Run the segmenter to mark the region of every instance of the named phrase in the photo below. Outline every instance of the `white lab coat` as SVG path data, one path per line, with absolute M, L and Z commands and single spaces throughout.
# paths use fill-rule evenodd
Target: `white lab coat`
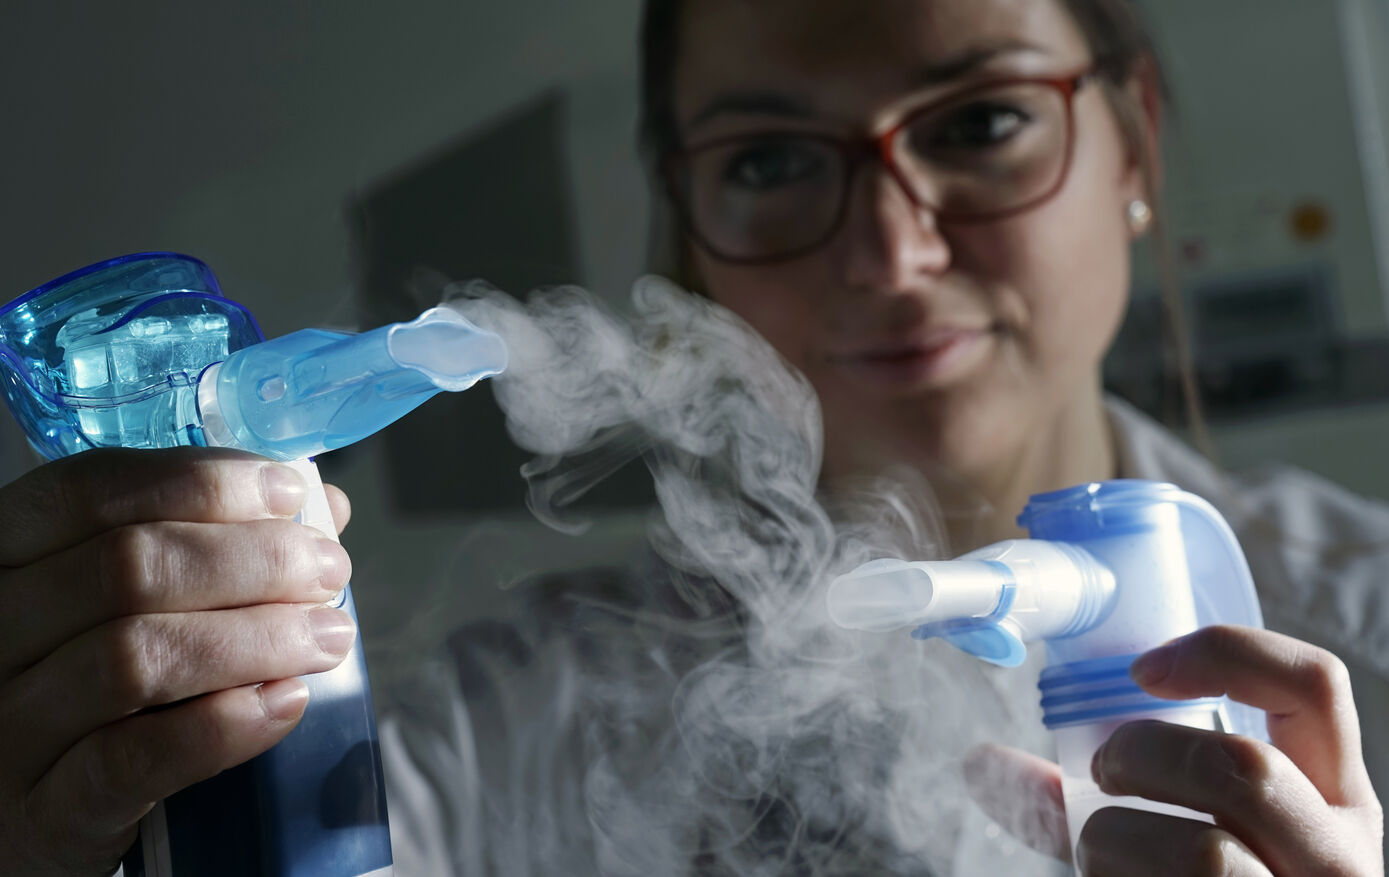
M 1245 549 L 1258 587 L 1267 626 L 1334 651 L 1348 664 L 1356 688 L 1368 764 L 1377 789 L 1389 788 L 1389 610 L 1389 506 L 1355 496 L 1337 486 L 1298 470 L 1278 469 L 1236 479 L 1220 471 L 1144 415 L 1116 399 L 1107 403 L 1115 437 L 1120 477 L 1168 481 L 1208 499 L 1227 517 Z M 524 743 L 510 740 L 497 747 L 495 737 L 519 734 L 528 723 L 546 722 L 548 699 L 565 696 L 565 657 L 541 659 L 516 676 L 513 656 L 498 655 L 493 666 L 507 690 L 476 699 L 462 695 L 477 667 L 462 670 L 448 658 L 423 663 L 410 678 L 380 691 L 382 745 L 388 783 L 392 833 L 399 877 L 495 873 L 498 838 L 488 837 L 488 824 L 506 815 L 497 808 L 526 808 L 526 802 L 490 800 L 483 795 L 489 772 L 521 769 L 543 778 L 561 775 L 571 754 L 526 750 Z M 1066 874 L 1069 870 L 1023 849 L 973 809 L 959 838 L 956 874 Z M 556 833 L 575 843 L 571 874 L 595 869 L 581 838 L 588 828 L 577 789 L 563 790 L 543 781 L 531 784 L 538 794 L 570 795 L 554 813 L 566 813 L 576 823 Z M 528 761 L 522 768 L 492 764 L 497 758 Z M 526 850 L 513 850 L 507 861 L 526 861 Z M 1027 666 L 1039 669 L 1039 655 L 1033 654 Z

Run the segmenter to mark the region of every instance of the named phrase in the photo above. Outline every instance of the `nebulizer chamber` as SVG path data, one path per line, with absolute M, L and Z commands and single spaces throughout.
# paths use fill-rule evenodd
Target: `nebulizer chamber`
M 940 638 L 981 659 L 1006 667 L 1023 663 L 1026 642 L 1045 641 L 1048 661 L 1039 681 L 1045 726 L 1054 733 L 1073 850 L 1084 823 L 1094 810 L 1107 806 L 1125 806 L 1209 821 L 1211 817 L 1165 803 L 1104 795 L 1091 779 L 1090 763 L 1095 752 L 1123 722 L 1151 718 L 1205 729 L 1228 731 L 1266 739 L 1263 713 L 1221 697 L 1172 702 L 1147 695 L 1129 676 L 1129 667 L 1138 654 L 1211 623 L 1263 626 L 1248 565 L 1228 524 L 1207 502 L 1170 484 L 1118 479 L 1034 496 L 1018 520 L 1032 538 L 1001 542 L 949 561 L 875 560 L 832 582 L 828 594 L 829 616 L 844 628 L 874 631 L 912 629 L 916 639 Z
M 44 284 L 0 309 L 0 390 L 37 451 L 50 459 L 100 447 L 163 448 L 188 445 L 237 447 L 279 460 L 301 472 L 310 490 L 298 520 L 335 539 L 336 529 L 311 455 L 350 444 L 384 427 L 439 392 L 461 390 L 505 368 L 507 351 L 499 338 L 446 309 L 432 309 L 413 321 L 355 334 L 309 329 L 266 341 L 249 310 L 223 297 L 209 268 L 195 259 L 171 253 L 143 253 L 93 265 Z M 261 756 L 162 801 L 141 824 L 140 839 L 124 861 L 126 877 L 261 875 L 265 877 L 383 877 L 391 872 L 391 856 L 377 737 L 360 637 L 336 669 L 304 678 L 311 700 L 294 732 Z M 356 618 L 350 586 L 332 603 Z

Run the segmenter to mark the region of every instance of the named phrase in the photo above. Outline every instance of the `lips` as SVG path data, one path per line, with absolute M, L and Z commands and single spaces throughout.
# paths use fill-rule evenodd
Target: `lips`
M 889 387 L 942 386 L 961 376 L 981 360 L 995 334 L 990 328 L 950 327 L 915 333 L 911 336 L 868 344 L 830 358 L 855 376 L 875 385 Z

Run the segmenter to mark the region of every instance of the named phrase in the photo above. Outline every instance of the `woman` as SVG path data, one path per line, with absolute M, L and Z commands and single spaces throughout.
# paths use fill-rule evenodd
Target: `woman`
M 991 514 L 949 527 L 954 551 L 1015 534 L 1011 519 L 1029 493 L 1117 475 L 1163 477 L 1200 491 L 1222 482 L 1154 426 L 1101 396 L 1097 369 L 1124 309 L 1129 244 L 1152 220 L 1158 76 L 1124 0 L 699 0 L 652 0 L 648 7 L 646 132 L 685 224 L 691 283 L 744 318 L 810 379 L 826 415 L 824 476 L 829 483 L 906 464 L 927 473 L 948 509 L 985 502 Z M 346 627 L 312 603 L 347 579 L 347 557 L 284 520 L 302 500 L 303 486 L 279 467 L 235 455 L 190 452 L 84 455 L 47 466 L 5 489 L 0 505 L 3 618 L 0 689 L 0 857 L 19 873 L 108 874 L 150 802 L 265 749 L 290 730 L 303 708 L 303 687 L 285 679 L 335 663 Z M 1324 649 L 1271 633 L 1217 629 L 1149 654 L 1133 672 L 1152 693 L 1173 698 L 1223 692 L 1269 710 L 1274 746 L 1162 725 L 1133 724 L 1103 747 L 1095 765 L 1103 789 L 1188 804 L 1218 815 L 1218 827 L 1120 810 L 1101 811 L 1086 826 L 1081 847 L 1084 873 L 1382 874 L 1382 814 L 1361 760 L 1359 732 L 1344 665 Z M 480 773 L 508 769 L 486 743 L 502 717 L 462 674 L 466 706 L 439 704 L 452 739 L 388 735 L 399 856 L 450 820 L 412 808 L 416 782 L 447 801 Z M 1250 550 L 1266 598 L 1294 597 L 1267 610 L 1273 622 L 1333 598 L 1274 546 Z M 530 686 L 529 664 L 472 631 L 463 644 L 530 701 L 518 728 L 543 716 L 564 690 Z M 1013 751 L 989 750 L 976 757 L 1045 801 L 1057 797 L 1055 768 Z M 1359 631 L 1324 611 L 1296 633 L 1342 647 L 1384 632 L 1387 619 L 1368 617 Z M 586 846 L 585 834 L 613 814 L 587 812 L 589 821 L 561 827 L 587 855 L 572 866 L 622 872 L 625 850 Z M 485 836 L 441 836 L 443 861 L 497 864 Z M 454 774 L 412 772 L 421 738 L 448 750 Z M 1311 489 L 1294 498 L 1324 523 L 1352 502 Z M 1283 512 L 1288 487 L 1245 495 L 1229 513 L 1266 502 L 1261 521 Z M 890 849 L 862 860 L 909 870 Z M 577 797 L 594 791 L 540 787 L 535 794 Z M 1354 584 L 1364 573 L 1346 563 L 1334 572 Z M 851 834 L 824 844 L 872 846 Z M 563 673 L 566 654 L 543 658 Z M 562 762 L 566 752 L 525 753 Z
M 660 161 L 688 233 L 684 255 L 696 286 L 743 317 L 809 378 L 825 412 L 827 478 L 903 463 L 952 476 L 932 483 L 949 505 L 962 486 L 994 510 L 981 521 L 956 521 L 949 536 L 956 552 L 1018 534 L 1013 519 L 1029 494 L 1121 475 L 1172 480 L 1206 495 L 1240 526 L 1271 623 L 1353 657 L 1358 675 L 1382 705 L 1387 667 L 1362 628 L 1326 636 L 1327 622 L 1309 622 L 1304 608 L 1344 588 L 1342 603 L 1373 614 L 1370 563 L 1341 564 L 1342 582 L 1288 584 L 1289 576 L 1308 575 L 1307 550 L 1278 543 L 1260 523 L 1311 509 L 1323 534 L 1375 542 L 1375 522 L 1344 529 L 1353 500 L 1291 479 L 1239 496 L 1210 467 L 1130 409 L 1101 397 L 1099 365 L 1123 315 L 1129 280 L 1129 242 L 1150 230 L 1158 183 L 1159 74 L 1134 10 L 1123 0 L 971 1 L 964 2 L 650 3 L 646 37 L 645 143 Z M 1302 701 L 1299 667 L 1317 666 L 1314 701 L 1342 688 L 1343 672 L 1324 654 L 1248 632 L 1193 639 L 1155 693 L 1256 689 L 1277 712 Z M 1241 750 L 1257 799 L 1280 783 L 1303 790 L 1290 805 L 1316 825 L 1325 805 L 1375 808 L 1357 761 L 1354 728 L 1297 720 L 1275 723 L 1276 750 Z M 1085 837 L 1098 874 L 1120 860 L 1187 861 L 1193 844 L 1252 846 L 1278 874 L 1315 871 L 1273 838 L 1285 830 L 1226 811 L 1222 825 L 1243 829 L 1217 835 L 1132 814 L 1110 813 Z M 1104 782 L 1164 799 L 1212 802 L 1192 787 L 1190 772 L 1157 756 L 1119 768 L 1118 744 L 1110 744 Z M 1200 758 L 1223 742 L 1165 726 L 1135 730 L 1123 746 Z M 1309 752 L 1327 739 L 1347 758 L 1342 773 Z M 1229 857 L 1249 868 L 1256 856 L 1242 849 Z
M 947 507 L 960 491 L 983 498 L 992 514 L 951 523 L 952 550 L 961 551 L 1019 533 L 1012 519 L 1030 494 L 1117 476 L 1171 479 L 1210 497 L 1241 527 L 1271 623 L 1356 656 L 1360 674 L 1382 704 L 1386 669 L 1362 630 L 1315 636 L 1300 607 L 1331 597 L 1338 584 L 1287 583 L 1306 562 L 1259 528 L 1248 507 L 1257 503 L 1263 522 L 1310 508 L 1323 533 L 1344 536 L 1350 500 L 1323 487 L 1285 481 L 1240 496 L 1207 465 L 1134 411 L 1101 397 L 1099 365 L 1125 311 L 1130 241 L 1150 230 L 1155 200 L 1160 89 L 1154 57 L 1128 2 L 1113 0 L 802 3 L 650 2 L 646 34 L 645 136 L 688 231 L 683 254 L 695 286 L 743 317 L 809 378 L 825 411 L 827 479 L 905 463 L 930 474 Z M 1275 748 L 1248 746 L 1167 726 L 1141 726 L 1105 748 L 1098 763 L 1105 788 L 1200 805 L 1222 819 L 1218 832 L 1140 814 L 1106 810 L 1087 827 L 1084 848 L 1094 873 L 1182 872 L 1181 862 L 1224 860 L 1233 873 L 1312 873 L 1303 832 L 1338 812 L 1368 832 L 1333 856 L 1370 867 L 1379 859 L 1376 806 L 1359 761 L 1356 729 L 1312 717 L 1333 701 L 1348 704 L 1343 670 L 1325 652 L 1247 631 L 1195 636 L 1177 647 L 1162 671 L 1134 671 L 1159 696 L 1226 691 L 1272 709 Z M 1244 798 L 1227 802 L 1183 764 L 1213 762 L 1233 746 Z M 1344 581 L 1343 601 L 1373 613 L 1372 583 Z M 1302 830 L 1263 816 L 1284 806 L 1299 814 Z M 1355 529 L 1374 542 L 1375 525 Z

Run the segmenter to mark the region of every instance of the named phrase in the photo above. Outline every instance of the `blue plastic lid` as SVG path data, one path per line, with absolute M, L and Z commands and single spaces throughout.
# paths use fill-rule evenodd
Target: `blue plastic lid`
M 86 295 L 81 303 L 87 306 L 119 290 L 111 290 L 112 281 L 119 278 L 126 289 L 138 292 L 154 292 L 163 289 L 188 289 L 221 296 L 221 290 L 211 269 L 202 261 L 190 256 L 166 251 L 152 251 L 132 254 L 103 261 L 72 271 L 27 292 L 0 308 L 0 324 L 4 324 L 7 314 L 55 291 L 60 291 L 66 296 Z M 58 297 L 45 298 L 45 310 L 59 303 Z M 93 293 L 93 289 L 105 290 Z
M 1173 484 L 1133 479 L 1116 479 L 1108 481 L 1091 483 L 1033 496 L 1016 521 L 1034 538 L 1071 542 L 1078 542 L 1097 537 L 1149 531 L 1156 525 L 1154 509 L 1164 503 L 1175 502 L 1187 494 Z

